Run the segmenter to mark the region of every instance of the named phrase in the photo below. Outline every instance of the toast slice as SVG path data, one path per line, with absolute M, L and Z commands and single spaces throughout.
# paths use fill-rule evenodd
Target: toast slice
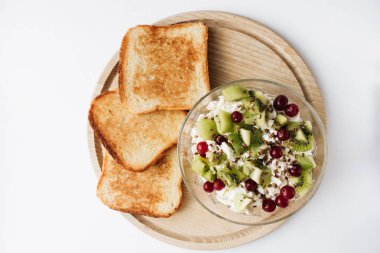
M 159 111 L 142 115 L 131 114 L 123 103 L 122 105 L 117 91 L 111 91 L 102 94 L 95 98 L 92 102 L 89 114 L 89 121 L 95 133 L 100 139 L 102 143 L 114 159 L 122 166 L 127 169 L 135 171 L 142 171 L 157 161 L 163 155 L 164 151 L 176 144 L 179 134 L 179 130 L 187 114 L 183 111 Z
M 182 201 L 182 177 L 178 165 L 175 146 L 167 151 L 163 157 L 154 165 L 143 172 L 135 172 L 123 169 L 114 161 L 110 155 L 106 152 L 104 157 L 102 169 L 102 174 L 98 183 L 97 190 L 97 195 L 103 203 L 112 209 L 128 213 L 152 216 L 153 217 L 167 217 L 173 214 L 179 207 Z
M 133 113 L 139 114 L 146 113 L 158 110 L 189 110 L 201 96 L 205 95 L 210 89 L 208 73 L 207 52 L 208 29 L 206 25 L 200 22 L 185 23 L 168 26 L 151 26 L 143 25 L 132 28 L 128 31 L 122 41 L 119 58 L 119 88 L 121 100 L 128 105 L 129 110 Z

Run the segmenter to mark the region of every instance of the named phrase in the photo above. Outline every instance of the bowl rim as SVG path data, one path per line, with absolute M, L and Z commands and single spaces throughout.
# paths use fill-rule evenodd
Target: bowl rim
M 178 136 L 177 154 L 178 162 L 183 180 L 186 187 L 191 197 L 195 199 L 203 208 L 212 214 L 219 218 L 229 222 L 242 225 L 255 226 L 266 225 L 275 223 L 283 220 L 288 218 L 296 213 L 304 207 L 314 196 L 318 190 L 324 176 L 326 168 L 327 162 L 327 148 L 326 133 L 324 125 L 321 120 L 318 113 L 310 103 L 303 96 L 298 93 L 294 91 L 288 86 L 269 80 L 263 79 L 247 78 L 249 79 L 241 79 L 232 81 L 218 86 L 214 88 L 204 95 L 196 102 L 188 113 L 181 127 L 179 137 Z M 206 206 L 197 198 L 190 185 L 185 175 L 184 170 L 181 159 L 180 148 L 181 139 L 184 128 L 193 112 L 198 105 L 207 97 L 211 94 L 228 86 L 241 83 L 246 83 L 249 82 L 260 82 L 270 84 L 281 88 L 286 89 L 305 104 L 317 123 L 318 126 L 321 132 L 324 148 L 323 161 L 321 169 L 321 173 L 315 185 L 314 191 L 297 209 L 290 213 L 279 218 L 270 221 L 253 223 L 241 222 L 229 219 L 218 214 Z

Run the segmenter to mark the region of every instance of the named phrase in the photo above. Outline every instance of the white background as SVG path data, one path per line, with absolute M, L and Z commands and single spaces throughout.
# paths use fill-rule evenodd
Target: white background
M 102 205 L 95 195 L 96 179 L 91 166 L 87 144 L 87 112 L 95 84 L 105 65 L 118 48 L 122 37 L 129 27 L 139 24 L 149 24 L 164 17 L 186 11 L 211 9 L 232 12 L 258 20 L 275 30 L 295 47 L 304 58 L 316 77 L 325 100 L 328 119 L 328 137 L 329 155 L 327 171 L 319 191 L 308 205 L 277 230 L 257 241 L 225 252 L 380 252 L 380 128 L 380 1 L 312 1 L 250 1 L 210 1 L 202 0 L 180 1 L 76 1 L 72 0 L 54 1 L 34 1 L 0 0 L 0 252 L 189 252 L 153 239 L 137 229 L 115 212 Z

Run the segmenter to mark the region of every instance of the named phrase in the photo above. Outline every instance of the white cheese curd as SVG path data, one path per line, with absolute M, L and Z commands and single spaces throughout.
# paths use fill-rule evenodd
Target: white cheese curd
M 231 113 L 234 111 L 241 111 L 242 102 L 231 102 L 225 101 L 223 96 L 219 96 L 219 99 L 217 104 L 217 108 L 228 112 Z
M 192 142 L 192 143 L 196 144 L 202 141 L 204 141 L 203 138 L 199 137 L 197 131 L 196 127 L 195 127 L 191 130 Z
M 271 119 L 275 119 L 275 118 L 277 114 L 277 113 L 274 109 L 272 112 L 268 114 L 268 118 Z
M 204 114 L 200 114 L 198 117 L 197 121 L 200 121 L 198 120 L 206 118 L 208 117 Z
M 272 184 L 281 185 L 282 181 L 280 179 L 273 176 L 271 178 L 271 182 Z
M 226 155 L 228 160 L 233 161 L 233 163 L 236 159 L 234 152 L 230 146 L 224 142 L 220 145 L 221 149 Z
M 244 165 L 244 161 L 242 159 L 238 159 L 236 163 L 238 166 L 243 166 Z
M 274 200 L 276 196 L 280 193 L 280 189 L 277 187 L 267 187 L 268 193 L 266 195 L 267 198 L 272 198 L 270 199 Z
M 288 120 L 292 122 L 301 122 L 302 120 L 301 115 L 300 117 L 300 113 L 299 112 L 296 116 L 292 117 L 287 116 Z
M 275 142 L 275 138 L 270 136 L 272 134 L 268 133 L 264 133 L 266 134 L 262 134 L 264 135 L 262 136 L 265 141 L 271 142 Z
M 217 165 L 214 167 L 216 171 L 220 170 L 225 168 L 225 166 L 223 165 Z
M 260 185 L 259 184 L 257 189 L 259 193 L 264 194 L 265 194 L 265 192 L 264 188 Z
M 191 147 L 191 151 L 194 156 L 197 152 L 196 145 L 192 145 Z
M 213 101 L 209 102 L 209 104 L 205 107 L 210 111 L 212 111 L 216 109 L 218 104 L 218 102 L 216 101 Z
M 244 153 L 241 155 L 241 159 L 242 158 L 244 159 L 249 158 L 250 154 L 250 152 L 248 151 Z
M 208 150 L 209 152 L 213 152 L 220 153 L 221 151 L 221 150 L 220 146 L 216 144 L 216 142 L 211 140 L 207 140 L 206 142 L 208 145 Z
M 242 213 L 246 213 L 247 211 L 247 205 L 252 202 L 252 199 L 254 196 L 252 192 L 248 192 L 243 186 L 239 185 L 239 186 L 232 188 L 226 187 L 220 191 L 216 191 L 216 199 L 220 202 L 229 207 L 232 211 Z

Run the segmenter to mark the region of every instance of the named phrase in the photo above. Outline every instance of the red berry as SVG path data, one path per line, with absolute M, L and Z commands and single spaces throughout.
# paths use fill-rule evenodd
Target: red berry
M 289 173 L 291 176 L 298 177 L 301 175 L 302 169 L 300 165 L 295 163 L 291 165 L 292 166 L 288 168 Z
M 243 116 L 240 112 L 236 111 L 235 111 L 231 114 L 231 118 L 233 122 L 238 123 L 242 121 L 243 117 Z
M 288 199 L 287 199 L 281 195 L 278 195 L 275 200 L 276 205 L 279 207 L 284 208 L 288 206 Z
M 277 134 L 277 138 L 281 141 L 285 141 L 289 139 L 289 133 L 287 129 L 286 128 L 282 128 L 278 130 Z
M 277 111 L 281 111 L 285 109 L 285 108 L 288 103 L 288 99 L 287 97 L 283 95 L 280 95 L 278 96 L 274 99 L 273 106 Z
M 262 203 L 262 207 L 264 211 L 268 212 L 272 212 L 276 209 L 276 205 L 274 201 L 271 199 L 264 199 Z
M 245 182 L 245 187 L 248 191 L 252 191 L 252 192 L 256 190 L 258 186 L 256 182 L 251 179 L 247 179 Z
M 197 151 L 201 156 L 205 157 L 208 150 L 208 144 L 204 141 L 200 142 L 199 142 L 196 147 Z
M 282 187 L 280 191 L 281 195 L 285 198 L 289 200 L 293 198 L 295 195 L 295 189 L 292 187 L 288 185 L 287 185 L 283 187 Z
M 223 135 L 217 135 L 215 138 L 215 142 L 219 145 L 220 145 L 224 142 L 227 142 L 226 136 L 225 138 Z
M 212 182 L 206 181 L 203 186 L 204 191 L 208 192 L 210 192 L 208 193 L 213 192 L 214 188 L 214 184 Z
M 283 154 L 282 149 L 280 146 L 272 146 L 270 150 L 270 154 L 273 158 L 277 159 L 281 158 Z
M 216 179 L 213 184 L 214 189 L 220 191 L 218 190 L 222 190 L 225 186 L 224 182 L 222 180 L 218 179 Z
M 297 105 L 295 104 L 290 104 L 286 106 L 285 110 L 285 114 L 290 117 L 294 117 L 295 116 L 299 113 L 299 109 Z

